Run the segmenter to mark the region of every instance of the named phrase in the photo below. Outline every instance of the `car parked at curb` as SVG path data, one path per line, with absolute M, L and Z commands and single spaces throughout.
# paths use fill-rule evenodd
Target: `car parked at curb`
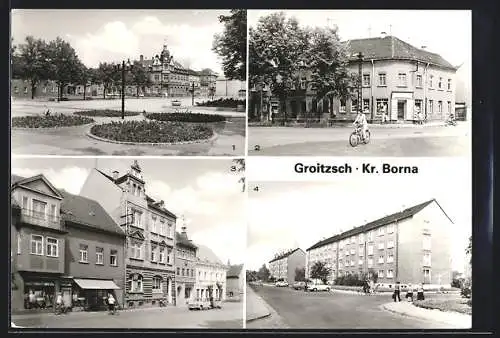
M 320 291 L 325 291 L 329 292 L 331 289 L 331 287 L 329 285 L 325 284 L 314 283 L 312 284 L 307 284 L 306 289 L 308 291 L 315 291 L 313 292 Z
M 296 282 L 292 285 L 293 289 L 297 290 L 301 290 L 305 289 L 306 283 L 303 281 L 299 281 L 297 282 Z
M 284 281 L 277 281 L 275 284 L 276 287 L 287 287 L 289 286 L 288 282 Z
M 172 100 L 171 103 L 172 106 L 181 106 L 181 101 L 177 100 Z

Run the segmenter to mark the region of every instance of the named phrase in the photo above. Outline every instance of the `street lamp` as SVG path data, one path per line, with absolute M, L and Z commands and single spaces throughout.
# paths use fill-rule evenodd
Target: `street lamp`
M 117 70 L 121 70 L 121 101 L 122 99 L 121 106 L 122 120 L 124 120 L 125 116 L 125 86 L 126 72 L 132 70 L 134 66 L 130 63 L 130 59 L 128 59 L 127 62 L 123 61 L 122 60 L 122 64 L 115 65 L 115 69 Z
M 358 58 L 359 63 L 358 74 L 359 78 L 358 85 L 358 112 L 362 112 L 362 71 L 363 59 L 363 55 L 360 51 L 357 56 Z
M 195 90 L 195 82 L 193 81 L 191 86 L 192 100 L 192 106 L 194 106 L 194 102 Z

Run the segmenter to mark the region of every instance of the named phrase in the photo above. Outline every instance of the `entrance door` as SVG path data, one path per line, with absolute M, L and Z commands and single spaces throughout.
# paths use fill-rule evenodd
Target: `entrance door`
M 406 101 L 404 100 L 398 100 L 397 104 L 398 120 L 404 120 L 406 108 Z

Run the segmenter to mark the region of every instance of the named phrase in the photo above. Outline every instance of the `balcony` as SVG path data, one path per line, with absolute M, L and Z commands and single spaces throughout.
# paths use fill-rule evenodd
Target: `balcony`
M 60 216 L 48 215 L 44 213 L 29 209 L 22 209 L 20 220 L 23 223 L 35 225 L 43 227 L 57 228 L 58 230 L 60 227 L 60 220 L 61 222 Z

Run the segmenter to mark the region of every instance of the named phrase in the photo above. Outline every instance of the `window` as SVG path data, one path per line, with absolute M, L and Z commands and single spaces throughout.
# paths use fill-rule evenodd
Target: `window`
M 368 258 L 368 267 L 372 267 L 373 265 L 373 258 Z
M 369 231 L 368 234 L 368 239 L 369 241 L 373 241 L 373 231 Z
M 378 99 L 376 100 L 377 108 L 377 114 L 380 115 L 384 114 L 384 113 L 388 114 L 388 99 Z
M 363 264 L 363 260 L 361 259 L 359 259 L 358 262 L 359 265 L 362 265 Z
M 423 265 L 426 266 L 431 266 L 431 254 L 429 253 L 425 253 L 423 259 Z
M 350 255 L 350 253 L 348 249 L 347 251 L 346 249 L 345 254 L 346 257 Z
M 161 234 L 164 236 L 168 235 L 166 227 L 165 220 L 163 219 L 161 219 Z
M 438 112 L 441 113 L 443 112 L 443 105 L 442 101 L 438 101 Z
M 156 262 L 157 260 L 156 249 L 157 251 L 157 246 L 153 245 L 151 245 L 151 262 Z
M 370 86 L 370 74 L 363 74 L 363 86 Z
M 357 112 L 358 110 L 358 100 L 354 99 L 352 99 L 351 102 L 351 112 Z
M 80 244 L 79 252 L 79 256 L 80 262 L 85 263 L 89 262 L 88 261 L 88 245 Z
M 429 100 L 429 112 L 432 113 L 433 113 L 433 100 Z
M 439 89 L 442 89 L 442 77 L 439 77 L 438 86 Z
M 433 88 L 433 75 L 430 75 L 429 78 L 429 88 Z
M 133 213 L 133 224 L 135 227 L 142 228 L 142 213 L 139 211 L 135 210 Z
M 384 234 L 384 227 L 380 227 L 379 229 L 378 227 L 378 236 L 383 236 Z
M 387 247 L 388 249 L 391 248 L 395 247 L 394 246 L 394 241 L 390 240 L 389 242 L 388 240 Z
M 363 257 L 364 255 L 364 248 L 362 244 L 359 248 L 358 252 L 360 257 Z
M 38 235 L 31 235 L 31 254 L 38 255 L 43 255 L 43 237 Z
M 406 73 L 399 73 L 398 76 L 398 86 L 406 87 L 407 85 L 407 78 Z
M 368 247 L 368 255 L 373 255 L 373 246 L 371 243 Z
M 370 111 L 370 100 L 368 99 L 363 99 L 363 111 Z
M 385 277 L 389 278 L 393 278 L 394 277 L 393 272 L 393 270 L 391 269 L 389 270 L 387 270 L 387 276 Z
M 181 268 L 177 267 L 176 272 L 177 275 L 180 275 L 180 269 Z
M 182 268 L 182 276 L 185 276 L 185 268 Z
M 191 269 L 191 277 L 194 277 L 194 269 Z
M 162 291 L 162 278 L 158 276 L 154 276 L 152 280 L 152 289 L 153 293 L 161 293 Z
M 387 261 L 387 263 L 392 263 L 394 260 L 394 256 L 391 252 L 391 254 L 388 254 Z
M 162 247 L 160 247 L 159 250 L 159 262 L 161 263 L 165 263 L 165 253 L 164 251 L 166 250 Z
M 132 243 L 130 247 L 130 257 L 134 259 L 141 259 L 143 258 L 142 253 L 142 244 L 136 243 Z
M 50 217 L 52 221 L 56 221 L 57 220 L 57 216 L 56 205 L 52 204 L 50 208 Z
M 424 235 L 423 242 L 423 249 L 426 250 L 431 250 L 431 236 L 429 235 Z
M 381 86 L 386 86 L 386 74 L 384 73 L 379 73 L 378 75 L 379 81 L 378 85 Z
M 17 254 L 21 254 L 22 240 L 21 235 L 22 234 L 18 232 L 17 235 Z
M 451 91 L 451 83 L 452 85 L 451 81 L 453 80 L 449 79 L 448 78 L 447 85 L 447 90 L 450 91 Z
M 44 219 L 46 218 L 46 203 L 38 200 L 33 199 L 33 216 L 37 218 Z
M 380 255 L 378 261 L 379 264 L 383 264 L 384 262 L 384 256 L 382 255 Z
M 356 265 L 355 264 L 355 263 L 354 259 L 351 259 L 350 264 L 352 266 Z
M 387 226 L 387 232 L 388 234 L 392 234 L 394 231 L 394 224 L 391 224 Z
M 58 239 L 52 238 L 47 237 L 46 240 L 47 250 L 46 252 L 47 256 L 52 257 L 58 257 Z
M 418 74 L 416 76 L 416 86 L 418 87 L 422 87 L 422 75 Z
M 96 264 L 97 264 L 101 265 L 105 263 L 104 262 L 103 257 L 104 249 L 99 247 L 96 247 Z
M 156 233 L 157 233 L 157 217 L 153 215 L 151 219 L 151 232 Z
M 19 93 L 19 90 L 17 86 L 15 86 L 14 89 L 14 93 L 17 94 Z
M 339 110 L 341 113 L 345 113 L 346 111 L 346 100 L 344 99 L 340 99 L 340 106 Z
M 448 114 L 451 114 L 452 109 L 450 108 L 452 108 L 451 101 L 447 101 L 447 108 Z
M 112 266 L 116 266 L 118 265 L 117 260 L 118 262 L 118 251 L 116 250 L 111 250 L 110 253 L 110 265 Z
M 27 196 L 23 196 L 22 201 L 22 207 L 24 212 L 27 212 L 25 211 L 29 210 L 28 201 L 29 203 L 29 201 Z
M 383 278 L 384 276 L 384 270 L 379 270 L 378 273 L 378 278 Z
M 142 275 L 136 274 L 134 274 L 131 283 L 131 292 L 143 292 L 143 279 Z
M 430 269 L 423 269 L 424 277 L 426 280 L 430 280 L 431 274 L 431 273 Z
M 378 244 L 378 248 L 379 250 L 383 250 L 385 245 L 384 242 L 379 242 Z

